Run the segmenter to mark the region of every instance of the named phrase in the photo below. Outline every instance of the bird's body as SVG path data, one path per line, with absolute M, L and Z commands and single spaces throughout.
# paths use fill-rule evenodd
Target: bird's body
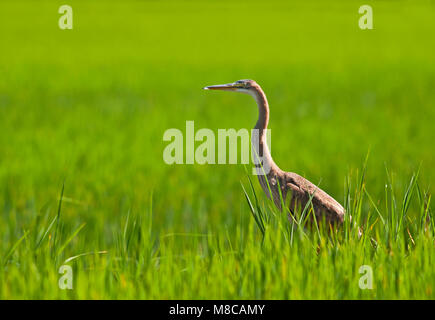
M 323 220 L 331 224 L 342 223 L 344 219 L 345 211 L 343 207 L 333 198 L 308 180 L 293 172 L 286 172 L 282 170 L 276 165 L 271 156 L 266 139 L 266 134 L 269 118 L 269 106 L 266 96 L 260 86 L 254 80 L 240 80 L 230 84 L 205 87 L 204 89 L 211 90 L 235 91 L 249 94 L 256 100 L 259 111 L 259 116 L 253 132 L 252 141 L 253 154 L 257 155 L 261 163 L 257 167 L 257 175 L 261 186 L 266 195 L 271 198 L 278 209 L 282 210 L 282 203 L 286 204 L 288 201 L 287 197 L 290 197 L 289 204 L 289 208 L 292 213 L 299 207 L 303 210 L 307 204 L 311 201 L 317 220 L 321 221 Z

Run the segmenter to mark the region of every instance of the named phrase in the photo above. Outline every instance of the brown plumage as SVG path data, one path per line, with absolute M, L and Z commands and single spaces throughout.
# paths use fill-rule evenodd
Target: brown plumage
M 257 164 L 257 173 L 260 184 L 263 190 L 270 199 L 270 192 L 275 205 L 278 209 L 282 210 L 281 200 L 279 188 L 280 187 L 283 200 L 287 203 L 287 198 L 290 194 L 289 207 L 290 211 L 294 212 L 297 207 L 304 209 L 310 198 L 317 220 L 333 224 L 337 223 L 341 224 L 344 220 L 345 210 L 336 200 L 308 180 L 293 172 L 286 172 L 280 169 L 274 162 L 269 151 L 266 140 L 266 134 L 269 118 L 269 108 L 266 96 L 260 86 L 254 80 L 240 80 L 233 83 L 206 87 L 203 89 L 210 90 L 234 91 L 249 94 L 256 100 L 259 111 L 259 116 L 252 135 L 252 146 L 253 154 L 257 154 L 261 164 Z

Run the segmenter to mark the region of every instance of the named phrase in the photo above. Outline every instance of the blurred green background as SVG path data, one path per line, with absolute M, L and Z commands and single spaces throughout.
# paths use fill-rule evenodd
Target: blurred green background
M 104 250 L 111 247 L 128 212 L 144 212 L 149 206 L 153 190 L 153 223 L 157 235 L 178 232 L 211 233 L 227 229 L 231 238 L 239 222 L 250 217 L 239 182 L 247 176 L 242 165 L 166 165 L 161 157 L 166 144 L 162 139 L 165 129 L 177 128 L 185 132 L 185 120 L 195 120 L 195 128 L 252 128 L 258 118 L 255 103 L 249 96 L 226 93 L 218 94 L 201 90 L 202 86 L 230 82 L 240 79 L 254 79 L 262 86 L 268 97 L 271 110 L 272 152 L 275 161 L 283 170 L 296 172 L 315 182 L 343 204 L 346 176 L 360 168 L 369 149 L 367 188 L 375 199 L 383 198 L 386 178 L 385 165 L 394 173 L 396 184 L 403 189 L 412 174 L 421 164 L 420 181 L 425 190 L 433 191 L 434 166 L 435 74 L 435 3 L 431 1 L 86 1 L 71 0 L 66 3 L 73 7 L 73 30 L 60 30 L 58 9 L 65 1 L 2 1 L 0 7 L 0 251 L 5 250 L 21 236 L 23 228 L 47 205 L 54 215 L 63 180 L 66 200 L 61 211 L 65 230 L 73 230 L 86 221 L 80 237 L 87 250 Z M 360 30 L 358 9 L 361 4 L 372 4 L 374 12 L 374 30 Z

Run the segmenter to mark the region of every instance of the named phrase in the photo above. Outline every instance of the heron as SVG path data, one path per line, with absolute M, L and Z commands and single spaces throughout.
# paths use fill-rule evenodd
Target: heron
M 273 200 L 274 204 L 281 212 L 283 204 L 287 203 L 287 197 L 290 197 L 289 206 L 290 213 L 293 215 L 298 208 L 304 208 L 308 205 L 313 207 L 315 216 L 317 221 L 324 221 L 332 225 L 344 223 L 345 211 L 341 204 L 317 186 L 298 174 L 281 170 L 275 163 L 272 158 L 267 142 L 266 135 L 269 119 L 269 105 L 265 94 L 260 85 L 253 80 L 239 80 L 233 83 L 203 87 L 206 90 L 214 90 L 240 92 L 251 95 L 256 101 L 258 108 L 258 119 L 254 128 L 251 143 L 252 152 L 262 158 L 261 166 L 268 168 L 267 172 L 263 170 L 257 176 L 262 189 L 268 198 Z M 254 132 L 257 136 L 254 140 Z

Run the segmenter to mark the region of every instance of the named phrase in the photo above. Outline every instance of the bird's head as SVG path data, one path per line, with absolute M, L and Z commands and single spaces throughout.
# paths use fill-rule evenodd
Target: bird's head
M 255 81 L 251 80 L 238 80 L 237 82 L 219 85 L 214 85 L 205 87 L 202 89 L 209 90 L 232 91 L 246 93 L 250 94 L 258 85 Z

